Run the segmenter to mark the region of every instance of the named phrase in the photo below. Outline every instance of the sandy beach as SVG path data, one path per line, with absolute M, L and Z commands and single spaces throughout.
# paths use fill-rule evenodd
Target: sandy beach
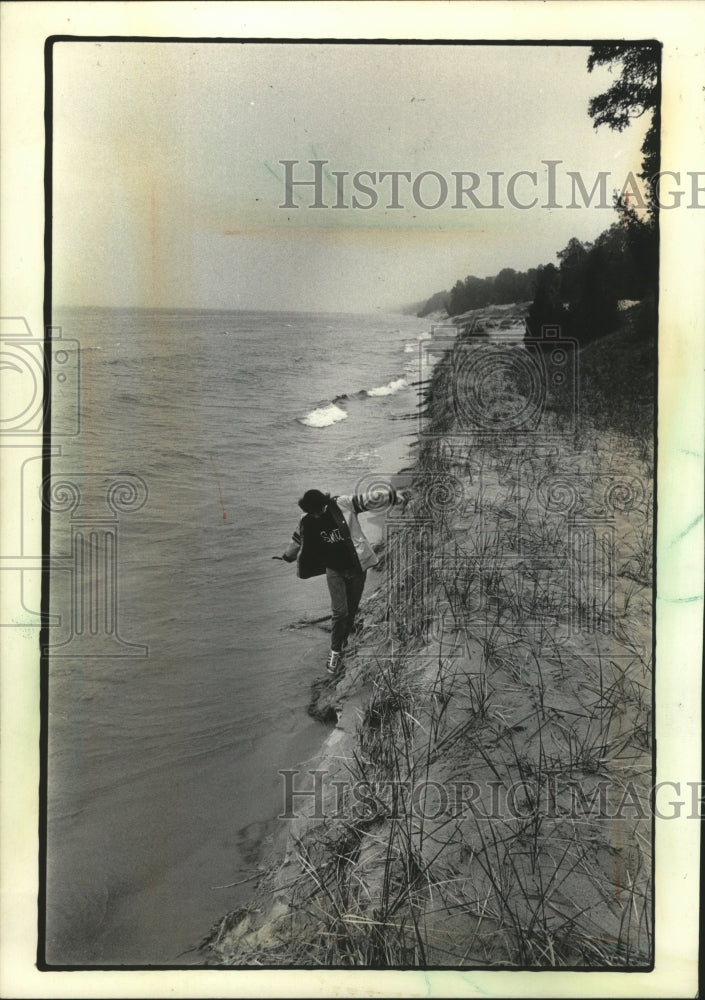
M 471 343 L 461 328 L 453 351 L 437 366 L 425 391 L 425 417 L 413 467 L 399 478 L 415 495 L 408 508 L 366 523 L 371 538 L 382 545 L 382 563 L 362 605 L 362 624 L 340 678 L 314 681 L 310 713 L 332 726 L 316 759 L 283 775 L 285 809 L 277 848 L 254 888 L 251 901 L 215 924 L 201 947 L 206 962 L 225 965 L 288 966 L 648 968 L 651 962 L 652 916 L 650 787 L 652 775 L 651 533 L 653 526 L 653 458 L 648 401 L 631 399 L 630 433 L 616 408 L 612 427 L 604 416 L 605 371 L 630 344 L 630 322 L 610 342 L 582 353 L 583 422 L 560 400 L 543 410 L 536 435 L 494 426 L 492 434 L 470 435 L 457 404 L 458 378 L 452 360 Z M 501 367 L 494 389 L 510 412 L 523 413 L 521 395 Z M 407 437 L 384 457 L 401 469 L 409 453 Z M 482 343 L 481 349 L 506 353 L 506 346 Z M 492 330 L 491 311 L 477 316 Z

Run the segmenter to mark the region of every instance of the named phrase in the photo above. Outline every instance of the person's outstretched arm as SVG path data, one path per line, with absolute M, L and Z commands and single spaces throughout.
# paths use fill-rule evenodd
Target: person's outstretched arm
M 356 494 L 338 497 L 337 502 L 348 503 L 356 514 L 367 511 L 376 512 L 393 506 L 400 505 L 403 512 L 411 498 L 409 490 L 397 489 L 390 485 L 387 489 L 380 488 L 367 494 Z
M 301 537 L 300 524 L 292 535 L 292 540 L 287 547 L 283 554 L 279 556 L 274 556 L 271 558 L 285 561 L 289 563 L 295 562 L 301 547 Z

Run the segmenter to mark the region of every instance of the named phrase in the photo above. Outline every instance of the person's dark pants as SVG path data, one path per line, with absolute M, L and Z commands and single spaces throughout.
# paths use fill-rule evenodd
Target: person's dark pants
M 326 568 L 326 576 L 331 598 L 332 614 L 332 626 L 331 647 L 333 651 L 340 652 L 343 644 L 352 629 L 363 591 L 366 579 L 366 571 L 360 572 L 353 570 L 338 570 Z

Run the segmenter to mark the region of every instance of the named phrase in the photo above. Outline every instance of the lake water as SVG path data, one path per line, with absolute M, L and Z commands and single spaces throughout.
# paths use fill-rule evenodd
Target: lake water
M 325 581 L 297 581 L 294 567 L 271 559 L 284 549 L 301 514 L 295 501 L 310 486 L 337 493 L 352 492 L 363 476 L 396 471 L 385 466 L 385 448 L 392 439 L 414 434 L 415 422 L 397 419 L 414 411 L 420 346 L 429 322 L 402 315 L 348 315 L 83 309 L 57 311 L 53 322 L 80 344 L 82 430 L 77 437 L 64 439 L 51 471 L 99 492 L 124 473 L 147 488 L 145 505 L 120 513 L 116 554 L 117 629 L 127 654 L 146 646 L 147 656 L 92 656 L 68 627 L 72 603 L 72 522 L 66 511 L 52 514 L 52 609 L 64 623 L 48 631 L 57 648 L 49 663 L 46 960 L 56 966 L 183 964 L 199 960 L 190 952 L 216 919 L 245 900 L 250 887 L 216 888 L 251 876 L 277 827 L 283 786 L 278 770 L 295 766 L 315 754 L 327 732 L 305 714 L 312 680 L 323 671 L 328 637 L 318 630 L 288 631 L 285 626 L 303 615 L 325 614 L 329 606 Z

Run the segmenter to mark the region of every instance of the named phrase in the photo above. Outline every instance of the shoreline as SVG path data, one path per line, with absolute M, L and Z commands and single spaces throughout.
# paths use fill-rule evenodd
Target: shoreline
M 453 424 L 453 376 L 442 362 L 435 367 L 425 401 L 437 436 L 416 444 L 416 459 L 403 475 L 414 483 L 415 504 L 403 516 L 376 515 L 374 531 L 395 520 L 383 552 L 387 583 L 372 590 L 362 606 L 363 624 L 339 681 L 315 682 L 312 708 L 337 721 L 316 756 L 289 776 L 291 814 L 277 841 L 284 854 L 254 888 L 249 905 L 223 916 L 200 945 L 207 964 L 292 966 L 473 967 L 647 968 L 651 959 L 649 816 L 575 814 L 575 804 L 588 807 L 606 780 L 612 789 L 630 788 L 647 803 L 651 762 L 650 539 L 654 458 L 645 440 L 605 427 L 565 434 L 566 412 L 545 413 L 561 444 L 561 463 L 541 444 L 521 444 L 509 434 L 488 442 L 442 444 Z M 593 487 L 628 480 L 635 496 L 616 504 L 604 544 L 618 543 L 609 577 L 586 582 L 574 576 L 571 559 L 577 529 L 558 506 L 535 509 L 547 476 L 567 477 L 584 492 L 587 511 L 598 502 Z M 584 535 L 577 544 L 590 547 L 596 539 Z
M 236 905 L 224 918 L 227 926 L 232 922 L 232 913 L 243 914 L 256 901 L 258 892 L 256 883 L 275 867 L 287 865 L 288 846 L 292 836 L 291 824 L 274 815 L 265 823 L 266 833 L 252 862 L 262 873 L 232 884 L 239 898 Z M 414 461 L 411 451 L 417 443 L 416 434 L 406 430 L 378 447 L 373 469 L 374 474 L 390 480 L 396 484 L 403 471 L 413 465 Z M 333 756 L 332 747 L 338 742 L 346 724 L 342 720 L 334 723 L 308 712 L 307 724 L 326 728 L 312 756 L 296 762 L 295 767 L 303 771 L 319 766 Z M 372 546 L 383 544 L 386 513 L 382 512 L 364 514 L 363 530 Z M 346 719 L 354 722 L 355 713 L 364 700 L 364 693 L 354 694 L 345 687 L 340 687 L 339 707 L 345 710 Z M 293 621 L 280 627 L 285 630 L 313 631 L 312 636 L 320 630 L 321 638 L 329 632 L 324 623 L 329 617 L 328 611 L 322 619 Z M 362 610 L 377 595 L 384 581 L 384 573 L 374 567 L 368 576 L 366 591 L 362 600 Z M 194 966 L 203 963 L 196 955 L 215 930 L 223 925 L 219 920 L 204 939 L 188 953 Z M 320 681 L 326 681 L 328 677 L 324 673 L 312 681 L 311 690 Z M 308 655 L 300 654 L 301 668 L 307 667 Z

